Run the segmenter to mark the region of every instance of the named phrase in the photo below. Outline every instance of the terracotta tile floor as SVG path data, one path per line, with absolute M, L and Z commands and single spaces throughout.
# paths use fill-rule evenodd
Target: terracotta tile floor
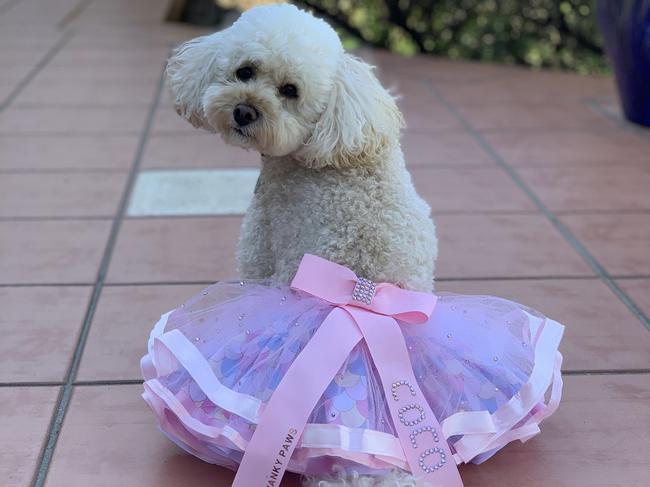
M 161 69 L 170 46 L 204 31 L 163 22 L 167 2 L 155 0 L 0 0 L 0 307 L 0 476 L 3 487 L 39 487 L 229 485 L 232 474 L 184 455 L 157 431 L 140 397 L 138 362 L 150 327 L 159 315 L 213 280 L 234 276 L 234 253 L 241 216 L 127 217 L 129 194 L 140 172 L 153 170 L 244 169 L 257 166 L 257 155 L 225 146 L 218 138 L 195 130 L 175 115 L 168 95 L 160 90 Z M 541 486 L 576 487 L 645 486 L 650 468 L 650 332 L 650 132 L 621 122 L 612 79 L 429 58 L 405 59 L 382 52 L 366 52 L 387 84 L 397 86 L 408 125 L 402 144 L 417 187 L 433 208 L 440 236 L 437 290 L 505 296 L 539 308 L 568 326 L 563 344 L 566 393 L 558 413 L 546 422 L 542 434 L 525 444 L 513 445 L 483 465 L 461 467 L 467 487 Z M 298 486 L 297 478 L 288 475 L 283 486 Z

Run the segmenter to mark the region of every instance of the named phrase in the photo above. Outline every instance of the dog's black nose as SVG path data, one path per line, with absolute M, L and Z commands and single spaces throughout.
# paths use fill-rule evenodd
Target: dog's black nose
M 237 104 L 233 111 L 233 116 L 236 123 L 240 126 L 245 126 L 257 120 L 259 113 L 253 106 L 246 104 Z

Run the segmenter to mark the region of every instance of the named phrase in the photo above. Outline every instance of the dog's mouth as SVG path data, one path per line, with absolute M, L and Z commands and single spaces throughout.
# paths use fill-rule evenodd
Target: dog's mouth
M 232 129 L 232 130 L 240 136 L 246 138 L 250 138 L 251 136 L 250 134 L 246 132 L 242 129 L 238 127 L 233 126 Z

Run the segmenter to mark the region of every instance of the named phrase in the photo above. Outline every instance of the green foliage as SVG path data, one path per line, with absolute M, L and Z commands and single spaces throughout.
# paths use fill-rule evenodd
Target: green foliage
M 608 71 L 595 21 L 595 0 L 355 0 L 306 0 L 298 2 L 329 18 L 333 23 L 366 42 L 407 55 L 423 52 L 457 58 L 526 64 L 537 68 L 548 67 L 573 70 L 582 73 L 598 73 Z

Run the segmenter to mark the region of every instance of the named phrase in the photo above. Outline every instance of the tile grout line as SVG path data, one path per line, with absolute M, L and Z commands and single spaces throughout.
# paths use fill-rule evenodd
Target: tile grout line
M 145 103 L 138 102 L 117 102 L 113 103 L 109 102 L 91 103 L 80 102 L 82 103 L 66 102 L 47 102 L 35 101 L 33 102 L 21 102 L 14 105 L 18 108 L 29 109 L 79 109 L 83 110 L 104 109 L 135 108 L 145 108 L 149 105 Z M 151 85 L 150 81 L 146 80 L 141 83 L 144 85 Z
M 125 130 L 114 129 L 100 130 L 91 129 L 73 133 L 64 131 L 58 132 L 53 132 L 49 131 L 45 132 L 37 130 L 27 131 L 6 131 L 0 134 L 0 139 L 4 137 L 51 137 L 56 136 L 69 138 L 76 137 L 110 136 L 114 137 L 137 136 L 137 131 L 125 129 Z M 510 134 L 512 135 L 533 133 L 540 130 L 540 127 L 528 129 L 487 129 L 482 132 L 489 134 Z M 152 137 L 175 137 L 197 135 L 197 134 L 190 132 L 185 133 L 180 130 L 162 129 L 158 129 L 152 133 Z M 556 130 L 552 128 L 543 128 L 548 133 L 572 132 L 577 133 L 586 133 L 596 135 L 606 133 L 608 131 L 598 129 L 582 130 L 568 128 L 560 130 Z M 434 131 L 423 131 L 407 130 L 406 133 L 412 133 L 431 136 L 442 135 L 446 133 L 465 133 L 465 130 L 456 128 L 444 131 L 440 130 Z M 108 105 L 104 107 L 81 105 L 77 105 L 76 109 L 89 110 L 101 108 L 108 109 Z M 18 105 L 25 110 L 33 110 L 41 108 L 36 105 Z M 631 165 L 636 163 L 627 162 L 626 164 Z M 543 167 L 558 167 L 556 166 L 540 166 Z M 135 108 L 142 108 L 142 106 L 138 106 Z M 530 165 L 525 167 L 534 167 Z M 60 108 L 64 108 L 62 104 Z M 606 165 L 602 163 L 599 165 Z
M 432 94 L 462 125 L 465 129 L 492 158 L 495 162 L 532 201 L 571 247 L 581 256 L 583 260 L 641 323 L 650 332 L 650 320 L 634 301 L 625 293 L 611 277 L 600 263 L 574 235 L 542 201 L 538 195 L 525 183 L 516 170 L 503 159 L 482 134 L 475 129 L 452 105 L 435 87 L 428 79 L 421 79 Z
M 485 281 L 540 281 L 563 280 L 600 280 L 598 276 L 592 275 L 549 275 L 547 276 L 481 276 L 459 277 L 448 277 L 436 278 L 434 282 L 462 282 Z M 225 280 L 216 278 L 212 280 L 186 281 L 185 280 L 171 281 L 113 281 L 105 283 L 106 286 L 145 286 L 168 285 L 211 285 L 215 283 L 224 281 Z M 643 279 L 650 279 L 650 275 L 642 274 L 635 275 L 609 276 L 613 279 L 620 280 Z M 22 284 L 0 284 L 0 287 L 10 287 L 41 286 L 41 284 Z
M 59 221 L 100 221 L 113 220 L 115 216 L 107 214 L 97 214 L 95 215 L 43 215 L 21 216 L 0 216 L 0 222 L 27 222 L 34 221 L 38 222 Z
M 56 26 L 58 30 L 63 30 L 69 25 L 77 19 L 84 11 L 94 0 L 80 0 L 77 4 L 73 6 L 71 10 L 70 10 L 57 22 Z
M 75 130 L 74 132 L 66 131 L 45 131 L 41 130 L 29 131 L 5 131 L 0 135 L 0 139 L 12 137 L 15 138 L 55 138 L 72 139 L 76 137 L 84 137 L 88 138 L 99 137 L 137 137 L 139 134 L 137 130 L 128 129 L 124 130 L 93 130 Z M 34 108 L 23 108 L 23 110 L 30 110 Z M 0 109 L 3 107 L 0 104 Z
M 642 369 L 622 369 L 618 370 L 614 369 L 588 369 L 566 370 L 562 370 L 562 376 L 580 376 L 603 375 L 643 375 L 650 374 L 650 369 Z
M 463 282 L 486 281 L 499 281 L 503 282 L 514 281 L 541 281 L 562 280 L 566 281 L 575 280 L 601 280 L 598 276 L 594 275 L 572 276 L 568 275 L 564 276 L 550 275 L 548 276 L 482 276 L 460 277 L 447 277 L 437 278 L 435 282 Z M 216 278 L 212 280 L 200 281 L 187 281 L 183 280 L 173 281 L 122 281 L 104 282 L 103 286 L 109 287 L 148 286 L 196 286 L 200 285 L 209 286 L 221 280 Z M 94 285 L 94 282 L 78 282 L 60 283 L 40 282 L 32 283 L 18 282 L 16 283 L 0 283 L 0 289 L 12 287 L 18 288 L 41 287 L 89 287 Z M 638 274 L 636 275 L 613 275 L 609 278 L 616 280 L 646 280 L 650 279 L 650 274 Z
M 126 168 L 119 168 L 101 167 L 88 169 L 76 167 L 39 168 L 35 167 L 36 168 L 4 168 L 0 169 L 0 174 L 9 174 L 32 175 L 68 173 L 79 174 L 111 174 L 128 172 Z
M 189 218 L 198 219 L 209 218 L 207 219 L 221 218 L 243 217 L 245 213 L 179 213 L 159 214 L 127 215 L 128 220 L 149 220 L 172 219 L 185 219 Z M 539 214 L 539 210 L 488 210 L 484 211 L 464 210 L 449 210 L 445 211 L 434 212 L 434 215 L 446 216 L 451 215 L 471 215 L 498 216 L 502 215 L 507 216 L 513 216 Z
M 77 381 L 73 384 L 76 386 L 101 386 L 124 385 L 136 385 L 143 384 L 144 380 L 142 379 L 106 379 L 104 380 L 85 380 Z
M 47 440 L 41 453 L 33 483 L 33 487 L 40 487 L 44 485 L 63 424 L 70 402 L 83 351 L 89 333 L 90 327 L 105 280 L 112 255 L 121 225 L 142 159 L 145 146 L 151 131 L 155 112 L 159 104 L 164 84 L 164 69 L 160 74 L 156 90 L 147 114 L 139 140 L 134 159 L 109 235 L 85 316 L 77 342 L 54 412 L 47 434 Z
M 0 382 L 0 388 L 11 388 L 34 387 L 59 387 L 63 385 L 63 381 L 36 381 L 32 382 L 28 381 L 15 381 L 13 382 Z
M 436 278 L 434 282 L 461 282 L 484 281 L 537 281 L 560 280 L 599 280 L 598 276 L 592 275 L 551 275 L 547 276 L 541 275 L 536 276 L 480 276 L 458 277 L 446 277 Z
M 24 283 L 0 283 L 0 288 L 5 288 L 14 287 L 18 288 L 39 287 L 83 287 L 87 286 L 89 287 L 94 285 L 94 282 L 81 282 L 59 283 L 61 282 L 53 283 L 44 282 L 42 283 Z
M 5 98 L 0 104 L 0 112 L 4 111 L 8 107 L 50 62 L 63 48 L 72 37 L 72 31 L 65 31 L 60 38 L 45 54 L 32 69 L 28 72 L 26 76 L 22 78 L 16 86 Z
M 614 375 L 646 375 L 650 374 L 650 368 L 625 368 L 621 369 L 563 369 L 562 374 L 566 376 Z M 77 387 L 122 386 L 129 385 L 139 385 L 143 383 L 143 379 L 99 379 L 95 380 L 84 380 L 74 381 L 73 385 Z M 0 382 L 0 389 L 5 388 L 20 388 L 43 387 L 58 387 L 66 385 L 60 381 L 19 381 L 17 382 Z
M 618 118 L 611 113 L 604 109 L 600 103 L 593 97 L 579 99 L 588 109 L 610 122 L 617 127 L 622 129 L 626 129 L 624 120 Z
M 611 122 L 619 128 L 625 131 L 646 139 L 648 139 L 650 132 L 647 130 L 631 122 L 624 118 L 620 118 L 620 119 L 610 112 L 606 110 L 598 99 L 594 97 L 584 98 L 581 100 L 583 104 L 587 106 L 590 110 Z

